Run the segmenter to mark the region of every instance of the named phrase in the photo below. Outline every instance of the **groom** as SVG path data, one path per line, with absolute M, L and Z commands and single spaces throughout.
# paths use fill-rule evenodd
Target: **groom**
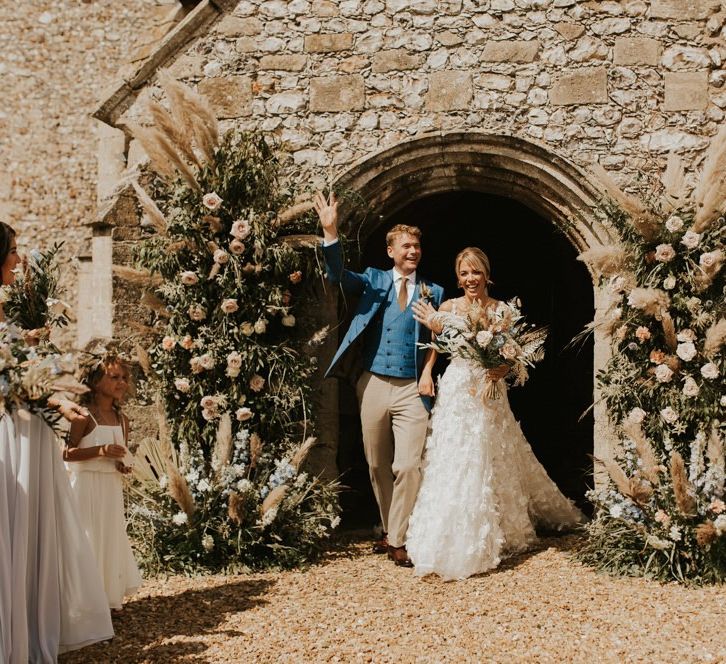
M 374 552 L 386 552 L 398 566 L 412 566 L 404 546 L 409 517 L 414 505 L 420 482 L 420 467 L 427 429 L 431 398 L 434 393 L 430 370 L 436 355 L 417 346 L 430 340 L 430 332 L 414 320 L 410 303 L 426 296 L 437 309 L 443 298 L 443 288 L 418 276 L 416 270 L 421 257 L 420 230 L 415 226 L 395 225 L 386 236 L 388 256 L 393 260 L 393 269 L 385 271 L 369 267 L 361 274 L 344 269 L 342 252 L 338 237 L 337 202 L 332 192 L 328 200 L 319 192 L 314 201 L 324 235 L 323 250 L 328 278 L 333 284 L 341 284 L 345 292 L 360 297 L 353 320 L 326 374 L 330 376 L 345 355 L 360 345 L 364 370 L 356 385 L 360 411 L 364 449 L 374 493 L 379 507 L 384 533 L 383 539 L 374 545 Z M 425 363 L 429 370 L 423 373 Z

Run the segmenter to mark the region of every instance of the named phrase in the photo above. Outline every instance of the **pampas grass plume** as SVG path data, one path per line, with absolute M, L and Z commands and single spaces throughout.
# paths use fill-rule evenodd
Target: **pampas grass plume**
M 149 287 L 154 287 L 160 285 L 163 281 L 161 275 L 153 273 L 147 270 L 140 270 L 125 266 L 113 264 L 112 269 L 114 275 L 134 286 Z
M 263 515 L 272 509 L 280 505 L 289 489 L 288 485 L 281 485 L 276 487 L 267 495 L 262 504 L 261 511 Z
M 159 235 L 166 235 L 168 227 L 167 221 L 163 214 L 156 204 L 141 186 L 133 179 L 131 183 L 139 201 L 149 220 Z
M 212 465 L 217 474 L 229 463 L 232 451 L 232 427 L 230 414 L 226 412 L 221 417 L 218 426 L 212 460 Z
M 590 265 L 597 274 L 607 277 L 614 276 L 621 272 L 625 264 L 626 258 L 626 254 L 624 250 L 621 246 L 613 245 L 605 245 L 603 246 L 596 246 L 581 253 L 577 259 Z
M 676 504 L 680 512 L 685 516 L 691 516 L 695 514 L 696 510 L 696 503 L 691 486 L 688 480 L 685 464 L 681 455 L 675 450 L 671 456 L 670 470 Z
M 706 333 L 704 345 L 704 355 L 710 358 L 717 353 L 726 342 L 726 319 L 722 318 L 709 327 Z
M 630 293 L 628 297 L 628 304 L 634 308 L 641 310 L 648 315 L 657 316 L 666 311 L 670 303 L 670 299 L 667 293 L 659 289 L 649 288 L 635 288 Z

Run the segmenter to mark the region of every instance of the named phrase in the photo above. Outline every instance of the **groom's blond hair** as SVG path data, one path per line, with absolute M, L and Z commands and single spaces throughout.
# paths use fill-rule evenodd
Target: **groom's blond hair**
M 386 235 L 386 242 L 387 246 L 392 246 L 396 238 L 402 235 L 409 235 L 414 237 L 420 241 L 422 234 L 421 230 L 415 226 L 401 224 L 397 224 L 390 229 Z

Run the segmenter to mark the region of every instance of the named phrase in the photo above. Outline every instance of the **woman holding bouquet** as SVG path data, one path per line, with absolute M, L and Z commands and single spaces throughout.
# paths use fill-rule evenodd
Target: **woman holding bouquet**
M 585 517 L 558 489 L 534 455 L 511 411 L 502 379 L 511 366 L 502 358 L 502 366 L 487 370 L 463 349 L 479 341 L 485 345 L 498 332 L 505 331 L 515 314 L 508 305 L 489 297 L 487 290 L 490 274 L 489 259 L 479 248 L 466 248 L 456 256 L 455 269 L 459 285 L 464 291 L 464 297 L 445 301 L 437 313 L 428 302 L 418 302 L 414 307 L 415 319 L 436 333 L 455 340 L 450 364 L 440 380 L 425 450 L 422 482 L 411 518 L 407 537 L 409 553 L 418 576 L 434 573 L 448 580 L 461 579 L 496 567 L 503 556 L 526 550 L 536 539 L 535 524 L 557 529 L 573 527 Z M 498 396 L 487 387 L 498 384 Z M 471 328 L 473 316 L 477 319 L 475 330 Z M 463 352 L 456 352 L 455 345 L 460 344 Z
M 76 503 L 61 458 L 55 435 L 43 418 L 26 410 L 16 408 L 0 417 L 0 659 L 3 663 L 56 662 L 58 653 L 112 637 L 113 633 L 108 606 L 91 548 L 78 518 Z M 0 262 L 3 286 L 13 283 L 18 262 L 15 233 L 7 224 L 0 222 Z M 20 331 L 4 322 L 4 315 L 0 306 L 2 343 L 19 340 Z M 67 419 L 73 419 L 80 410 L 73 403 L 48 400 L 48 406 L 58 407 Z M 5 382 L 1 388 L 5 397 L 12 387 Z

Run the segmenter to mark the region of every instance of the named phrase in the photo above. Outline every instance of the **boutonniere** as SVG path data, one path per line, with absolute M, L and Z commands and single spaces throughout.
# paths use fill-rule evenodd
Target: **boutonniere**
M 423 281 L 419 283 L 419 293 L 420 299 L 427 300 L 431 298 L 433 294 L 431 288 Z

